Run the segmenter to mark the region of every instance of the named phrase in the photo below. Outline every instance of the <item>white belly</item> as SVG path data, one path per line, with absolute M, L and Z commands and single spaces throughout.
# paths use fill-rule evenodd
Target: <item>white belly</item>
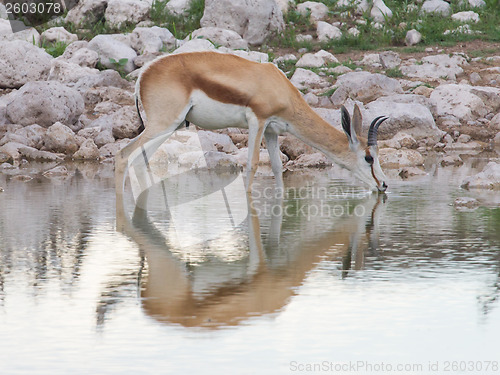
M 231 127 L 241 127 L 246 128 L 248 127 L 246 114 L 250 109 L 247 107 L 231 104 L 227 104 L 219 102 L 210 98 L 204 93 L 201 91 L 197 90 L 192 93 L 190 102 L 191 108 L 186 116 L 186 120 L 200 127 L 207 129 L 217 129 Z

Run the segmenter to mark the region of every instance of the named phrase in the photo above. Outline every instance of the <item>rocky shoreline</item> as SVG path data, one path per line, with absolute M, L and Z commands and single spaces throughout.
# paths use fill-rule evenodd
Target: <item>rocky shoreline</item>
M 8 20 L 0 19 L 0 59 L 3 63 L 0 73 L 0 172 L 9 170 L 8 175 L 24 174 L 22 165 L 33 161 L 60 162 L 68 160 L 111 162 L 116 152 L 138 134 L 139 122 L 133 100 L 135 81 L 142 66 L 156 57 L 170 53 L 210 50 L 235 54 L 254 61 L 274 63 L 288 74 L 292 83 L 302 92 L 307 102 L 329 123 L 340 128 L 340 106 L 344 105 L 351 111 L 355 104 L 359 105 L 363 114 L 365 132 L 373 116 L 384 115 L 391 117 L 380 130 L 380 161 L 384 168 L 414 168 L 411 173 L 418 174 L 427 153 L 437 153 L 445 166 L 463 162 L 457 152 L 478 153 L 489 151 L 491 161 L 482 176 L 462 182 L 467 187 L 481 186 L 500 190 L 500 165 L 497 151 L 500 143 L 500 55 L 473 57 L 462 51 L 449 52 L 439 47 L 427 47 L 422 57 L 393 51 L 366 53 L 353 61 L 350 56 L 336 55 L 324 50 L 313 52 L 273 51 L 272 56 L 257 49 L 270 30 L 284 27 L 281 8 L 274 1 L 256 16 L 247 8 L 240 16 L 249 18 L 249 28 L 236 32 L 232 26 L 221 27 L 227 20 L 227 13 L 217 13 L 216 6 L 207 0 L 202 27 L 183 40 L 176 39 L 169 29 L 151 25 L 146 16 L 141 16 L 149 3 L 141 0 L 127 0 L 125 8 L 113 0 L 82 0 L 68 14 L 65 19 L 77 24 L 90 15 L 102 11 L 108 23 L 119 24 L 124 20 L 136 22 L 138 26 L 129 34 L 98 35 L 89 41 L 81 40 L 60 26 L 49 28 L 40 35 L 34 28 L 12 34 Z M 198 131 L 207 160 L 213 160 L 213 166 L 237 168 L 245 167 L 247 134 L 241 129 L 227 129 L 216 132 Z M 280 146 L 285 169 L 329 166 L 326 157 L 289 135 L 280 137 Z M 321 3 L 308 2 L 300 4 L 318 25 L 318 38 L 334 38 L 332 29 L 321 23 Z M 188 145 L 174 139 L 159 149 L 165 156 L 195 151 Z M 62 41 L 68 44 L 61 56 L 54 58 L 39 46 L 42 41 Z M 191 158 L 184 157 L 182 161 L 188 168 L 196 168 L 199 155 Z M 182 14 L 182 1 L 168 3 Z M 188 131 L 180 131 L 179 138 L 185 140 L 192 136 Z M 261 154 L 261 164 L 268 163 L 267 152 Z M 379 1 L 374 6 L 382 7 Z

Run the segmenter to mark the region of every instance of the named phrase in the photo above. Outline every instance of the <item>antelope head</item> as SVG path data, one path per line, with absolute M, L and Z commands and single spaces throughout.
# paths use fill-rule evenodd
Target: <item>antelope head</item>
M 354 108 L 352 120 L 347 110 L 343 105 L 341 108 L 341 121 L 343 129 L 348 139 L 350 150 L 355 154 L 354 159 L 350 166 L 350 168 L 359 179 L 369 185 L 372 190 L 376 189 L 380 192 L 384 192 L 387 189 L 386 178 L 381 168 L 378 157 L 377 136 L 379 126 L 389 117 L 381 116 L 374 119 L 371 124 L 368 133 L 367 141 L 357 137 L 361 133 L 362 125 L 362 116 L 359 108 L 356 104 Z

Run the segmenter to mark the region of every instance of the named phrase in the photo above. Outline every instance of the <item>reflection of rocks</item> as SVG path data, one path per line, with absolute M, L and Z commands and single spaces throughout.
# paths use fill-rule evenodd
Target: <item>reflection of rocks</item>
M 487 189 L 500 190 L 500 164 L 492 161 L 487 164 L 482 171 L 475 175 L 467 178 L 463 181 L 461 186 L 464 188 L 469 189 L 475 188 L 480 189 Z
M 474 198 L 468 197 L 460 197 L 456 199 L 455 198 L 454 205 L 455 207 L 461 209 L 465 208 L 466 209 L 473 209 L 478 207 L 479 206 L 479 202 Z

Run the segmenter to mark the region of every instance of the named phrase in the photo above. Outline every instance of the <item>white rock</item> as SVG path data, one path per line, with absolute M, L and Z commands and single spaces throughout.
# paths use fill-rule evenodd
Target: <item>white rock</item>
M 135 106 L 129 106 L 125 105 L 117 111 L 100 117 L 91 123 L 89 127 L 100 127 L 103 131 L 107 129 L 112 130 L 113 137 L 117 139 L 130 138 L 137 136 L 140 125 Z
M 80 0 L 78 4 L 69 11 L 64 21 L 72 23 L 78 26 L 87 23 L 91 24 L 96 22 L 101 19 L 104 15 L 108 2 L 108 0 Z
M 302 68 L 298 68 L 293 75 L 290 80 L 294 86 L 300 89 L 315 87 L 319 87 L 321 88 L 326 87 L 330 84 L 328 82 L 317 74 L 311 71 Z
M 99 60 L 99 56 L 97 52 L 88 48 L 84 47 L 80 48 L 71 47 L 78 43 L 85 43 L 86 46 L 88 46 L 88 42 L 80 42 L 75 42 L 69 45 L 66 49 L 62 56 L 60 56 L 56 59 L 66 61 L 70 63 L 76 64 L 82 67 L 94 68 Z
M 401 58 L 400 58 L 398 53 L 391 51 L 384 51 L 386 52 L 381 52 L 379 55 L 379 59 L 381 64 L 384 69 L 392 69 L 398 67 L 401 63 Z
M 339 63 L 335 56 L 328 52 L 322 50 L 314 54 L 310 53 L 304 54 L 299 60 L 296 64 L 297 67 L 307 67 L 318 68 L 324 66 L 329 63 Z
M 148 1 L 136 0 L 109 0 L 105 13 L 106 24 L 118 28 L 122 26 L 125 22 L 129 22 L 135 24 L 147 19 L 152 5 Z
M 69 32 L 63 27 L 55 27 L 45 30 L 41 35 L 41 39 L 46 42 L 50 43 L 59 42 L 70 43 L 74 42 L 78 40 L 78 36 Z
M 326 42 L 330 40 L 337 40 L 341 38 L 342 37 L 342 33 L 340 29 L 339 28 L 328 23 L 323 21 L 318 21 L 317 24 L 317 34 L 319 41 L 324 42 Z
M 349 28 L 347 32 L 350 36 L 357 37 L 360 35 L 360 31 L 356 27 L 353 27 Z
M 414 29 L 407 31 L 407 33 L 405 39 L 405 44 L 408 46 L 412 46 L 417 44 L 421 42 L 422 38 L 422 34 L 416 30 Z
M 238 33 L 232 30 L 224 29 L 216 27 L 203 27 L 192 32 L 185 40 L 198 39 L 206 39 L 213 43 L 214 43 L 233 49 L 247 49 L 248 45 L 247 41 L 242 38 Z
M 313 20 L 317 21 L 325 19 L 327 17 L 329 9 L 325 4 L 317 2 L 311 1 L 307 1 L 297 5 L 297 11 L 301 14 L 305 16 L 310 12 L 310 16 Z
M 394 137 L 399 132 L 403 132 L 417 139 L 432 137 L 440 137 L 442 133 L 437 127 L 431 112 L 426 106 L 416 103 L 404 103 L 390 102 L 381 98 L 366 105 L 363 115 L 363 127 L 367 133 L 371 122 L 374 118 L 383 115 L 389 117 L 379 128 L 379 133 L 380 139 L 385 139 Z
M 389 148 L 379 149 L 379 159 L 380 163 L 383 168 L 392 168 L 409 167 L 413 167 L 423 165 L 424 159 L 422 155 L 418 151 L 414 150 L 403 149 L 397 150 Z
M 176 43 L 176 40 L 172 33 L 166 28 L 161 28 L 157 26 L 151 27 L 136 27 L 130 35 L 130 44 L 133 49 L 140 54 L 151 53 L 156 53 L 165 48 L 169 49 L 175 47 Z
M 479 117 L 483 117 L 488 113 L 488 109 L 481 98 L 473 93 L 471 91 L 473 87 L 468 85 L 446 84 L 437 87 L 430 96 L 430 101 L 433 106 L 435 116 L 440 117 L 451 116 L 463 122 L 469 121 Z
M 26 84 L 17 92 L 13 99 L 7 106 L 7 115 L 13 123 L 23 125 L 37 124 L 46 127 L 50 126 L 56 122 L 62 122 L 66 124 L 74 124 L 82 113 L 84 109 L 84 102 L 82 96 L 74 89 L 55 81 L 43 82 L 45 81 L 34 81 Z
M 136 52 L 130 47 L 124 43 L 117 41 L 112 35 L 96 35 L 89 43 L 88 48 L 98 53 L 100 63 L 107 68 L 116 69 L 116 65 L 110 60 L 112 59 L 117 62 L 123 59 L 127 59 L 127 63 L 121 68 L 127 73 L 132 72 L 135 68 L 133 61 L 137 56 Z
M 30 43 L 22 41 L 14 41 L 10 42 L 0 41 L 0 73 L 0 88 L 18 88 L 27 82 L 46 79 L 49 73 L 52 57 L 42 49 L 37 47 Z
M 312 35 L 305 34 L 298 34 L 297 36 L 296 34 L 295 40 L 300 43 L 305 42 L 312 42 L 314 38 L 313 37 Z
M 465 4 L 467 4 L 471 7 L 473 8 L 478 7 L 482 7 L 486 6 L 486 4 L 484 0 L 460 0 L 459 3 L 461 6 Z
M 19 31 L 12 32 L 11 22 L 12 23 L 21 21 L 12 21 L 10 22 L 6 20 L 0 19 L 0 41 L 25 41 L 40 47 L 40 40 L 41 38 L 39 32 L 34 28 L 27 28 L 23 26 Z
M 266 63 L 269 59 L 269 55 L 266 53 L 254 51 L 232 50 L 230 50 L 224 51 L 224 47 L 222 47 L 218 50 L 222 50 L 227 53 L 228 53 L 244 58 L 248 60 L 257 62 L 262 63 Z
M 331 166 L 332 163 L 327 158 L 324 154 L 319 152 L 316 152 L 312 154 L 306 154 L 300 155 L 297 159 L 287 162 L 284 167 L 288 170 L 294 170 L 304 168 L 325 168 Z
M 363 56 L 363 59 L 359 62 L 363 65 L 367 65 L 375 67 L 379 67 L 381 66 L 380 59 L 380 55 L 377 53 L 371 53 Z
M 45 134 L 44 141 L 44 147 L 48 150 L 54 152 L 60 153 L 71 154 L 75 153 L 78 149 L 78 144 L 77 144 L 74 132 L 68 127 L 60 122 L 56 122 L 56 123 L 48 128 Z
M 275 0 L 206 0 L 204 14 L 200 22 L 202 27 L 208 27 L 212 26 L 235 31 L 245 39 L 250 45 L 261 45 L 271 32 L 283 30 L 284 26 L 283 15 Z
M 97 146 L 92 139 L 88 139 L 83 142 L 78 150 L 72 155 L 73 159 L 88 160 L 96 160 L 98 159 L 100 155 L 99 150 Z
M 442 54 L 443 55 L 437 55 L 427 56 L 422 59 L 422 64 L 402 65 L 401 68 L 401 72 L 405 75 L 411 78 L 416 78 L 424 80 L 430 79 L 434 79 L 434 80 L 446 77 L 451 80 L 456 80 L 456 76 L 463 73 L 463 69 L 462 66 L 468 65 L 467 61 L 463 56 L 457 55 L 450 56 Z
M 95 74 L 99 74 L 99 70 L 93 68 L 83 67 L 79 65 L 62 60 L 54 59 L 51 63 L 51 69 L 49 75 L 48 80 L 53 80 L 65 83 L 74 83 L 83 77 Z
M 379 97 L 394 94 L 402 94 L 403 90 L 400 84 L 396 79 L 390 78 L 378 73 L 374 74 L 367 72 L 351 72 L 338 77 L 336 84 L 337 89 L 331 98 L 333 105 L 341 105 L 349 98 L 365 102 L 373 101 Z
M 174 51 L 171 53 L 173 54 L 202 51 L 215 51 L 216 47 L 210 41 L 203 39 L 194 39 L 188 41 L 184 43 L 178 48 Z
M 381 22 L 381 23 L 385 22 L 386 19 L 391 18 L 393 14 L 391 9 L 387 7 L 383 0 L 376 0 L 373 2 L 373 6 L 370 13 L 371 17 L 373 17 L 376 22 Z
M 356 11 L 356 13 L 361 15 L 369 10 L 371 5 L 368 0 L 340 0 L 337 2 L 337 6 L 348 7 L 354 6 Z
M 447 17 L 450 16 L 451 12 L 451 8 L 450 4 L 445 1 L 441 0 L 426 0 L 423 4 L 421 10 L 422 13 L 432 13 L 440 15 Z
M 480 21 L 479 16 L 476 12 L 472 11 L 463 11 L 453 14 L 451 17 L 453 20 L 466 23 L 467 22 L 472 22 L 476 23 Z
M 461 187 L 468 189 L 472 188 L 487 189 L 500 190 L 500 164 L 492 161 L 486 165 L 482 171 L 475 175 L 467 178 L 463 181 Z
M 189 10 L 192 0 L 170 0 L 167 4 L 166 6 L 170 13 L 180 16 L 181 15 L 186 15 L 186 12 Z

